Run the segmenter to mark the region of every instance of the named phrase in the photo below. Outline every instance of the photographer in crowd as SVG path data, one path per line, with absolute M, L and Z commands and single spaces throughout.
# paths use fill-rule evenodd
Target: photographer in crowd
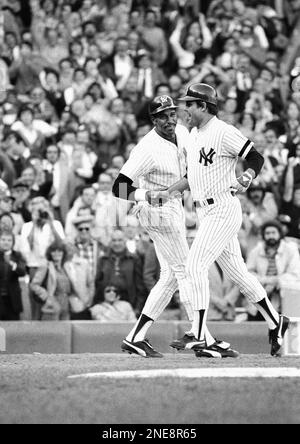
M 20 240 L 20 248 L 21 252 L 25 258 L 29 272 L 30 280 L 32 280 L 38 268 L 46 264 L 46 252 L 49 246 L 55 241 L 61 241 L 65 238 L 63 228 L 60 222 L 53 219 L 53 215 L 50 209 L 49 201 L 42 197 L 37 197 L 31 200 L 29 207 L 31 214 L 32 221 L 25 224 L 22 229 Z M 33 298 L 32 292 L 30 292 L 30 300 L 33 320 L 38 320 L 40 317 L 40 307 Z

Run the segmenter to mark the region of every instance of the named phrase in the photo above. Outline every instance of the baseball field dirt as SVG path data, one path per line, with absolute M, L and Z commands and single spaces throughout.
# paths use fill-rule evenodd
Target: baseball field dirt
M 300 423 L 300 357 L 276 359 L 266 355 L 252 355 L 242 356 L 238 359 L 218 360 L 195 359 L 193 355 L 179 354 L 175 355 L 166 355 L 164 359 L 154 360 L 145 360 L 136 356 L 108 354 L 90 355 L 12 355 L 0 354 L 0 424 L 221 424 L 225 423 L 244 424 L 264 423 L 291 424 Z M 133 373 L 120 374 L 115 372 L 149 370 L 170 370 L 166 373 L 137 375 Z M 177 375 L 171 372 L 177 369 L 186 369 Z M 246 368 L 251 370 L 247 378 L 243 372 Z M 194 373 L 189 376 L 189 369 L 193 369 Z M 271 377 L 266 373 L 271 368 Z

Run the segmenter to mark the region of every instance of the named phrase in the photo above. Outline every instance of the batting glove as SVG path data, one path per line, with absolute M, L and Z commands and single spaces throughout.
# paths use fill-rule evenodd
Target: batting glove
M 244 193 L 247 191 L 251 184 L 253 180 L 253 178 L 251 174 L 247 171 L 241 175 L 241 176 L 236 179 L 236 183 L 233 186 L 237 193 Z
M 163 205 L 169 201 L 171 197 L 168 191 L 147 191 L 146 195 L 146 199 L 149 204 L 156 207 L 158 206 L 162 206 Z

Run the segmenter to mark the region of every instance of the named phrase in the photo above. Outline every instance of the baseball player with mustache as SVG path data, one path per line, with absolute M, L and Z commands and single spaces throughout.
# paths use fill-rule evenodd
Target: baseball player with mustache
M 264 159 L 255 149 L 253 143 L 249 140 L 236 128 L 218 119 L 218 102 L 216 90 L 207 84 L 195 84 L 190 86 L 185 97 L 179 100 L 184 100 L 192 129 L 187 152 L 188 178 L 168 189 L 171 194 L 174 190 L 182 191 L 189 185 L 197 212 L 199 223 L 199 229 L 187 261 L 187 272 L 192 282 L 193 294 L 194 320 L 192 332 L 202 345 L 197 347 L 196 357 L 207 356 L 218 357 L 219 351 L 214 345 L 209 346 L 205 339 L 206 322 L 210 299 L 208 273 L 210 266 L 216 261 L 228 277 L 239 287 L 241 292 L 255 305 L 268 323 L 272 357 L 279 355 L 284 336 L 289 326 L 289 319 L 279 315 L 272 305 L 264 289 L 256 278 L 248 272 L 242 256 L 238 239 L 238 235 L 242 222 L 242 212 L 241 205 L 236 193 L 246 191 L 263 167 Z M 248 169 L 237 179 L 235 173 L 239 157 L 247 162 Z
M 174 293 L 179 289 L 180 298 L 187 312 L 189 318 L 192 322 L 194 313 L 191 300 L 192 289 L 190 280 L 186 273 L 186 262 L 189 252 L 186 236 L 185 216 L 181 198 L 174 198 L 169 201 L 169 193 L 165 190 L 173 184 L 186 176 L 186 159 L 185 154 L 186 144 L 189 134 L 186 128 L 177 124 L 177 112 L 173 100 L 168 96 L 159 96 L 152 101 L 149 108 L 154 127 L 140 142 L 133 150 L 130 157 L 122 169 L 113 187 L 113 191 L 116 197 L 138 202 L 140 223 L 148 232 L 154 244 L 161 268 L 161 274 L 158 282 L 150 293 L 141 315 L 133 329 L 122 343 L 122 350 L 145 357 L 159 358 L 163 356 L 154 349 L 146 338 L 147 331 L 159 317 L 170 301 Z M 190 331 L 180 344 L 172 344 L 178 349 L 193 349 L 201 344 Z M 212 344 L 216 342 L 205 325 L 205 338 L 208 343 Z M 230 345 L 219 342 L 227 354 L 236 353 L 230 349 Z M 139 189 L 133 186 L 135 182 L 139 182 Z

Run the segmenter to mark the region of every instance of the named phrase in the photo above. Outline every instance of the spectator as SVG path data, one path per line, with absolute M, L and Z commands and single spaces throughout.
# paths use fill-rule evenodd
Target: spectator
M 46 266 L 47 261 L 46 254 L 48 248 L 54 241 L 61 242 L 64 238 L 64 231 L 61 223 L 53 218 L 48 201 L 42 197 L 38 197 L 31 200 L 29 207 L 31 214 L 32 221 L 25 224 L 22 229 L 20 240 L 20 250 L 26 260 L 26 264 L 29 270 L 30 279 L 32 280 L 38 268 L 42 266 Z M 31 301 L 32 319 L 35 320 L 39 320 L 40 316 L 40 307 L 33 298 L 32 294 L 30 294 Z
M 16 321 L 20 319 L 20 314 L 23 310 L 21 294 L 21 290 L 19 282 L 19 278 L 25 276 L 26 272 L 26 265 L 24 260 L 20 253 L 14 251 L 14 236 L 11 232 L 1 231 L 0 234 L 0 321 Z
M 9 68 L 9 74 L 11 82 L 15 85 L 18 93 L 21 94 L 29 94 L 32 89 L 40 85 L 39 75 L 42 70 L 48 63 L 41 57 L 33 57 L 33 51 L 32 44 L 28 42 L 22 42 L 20 52 L 21 57 L 17 60 L 15 60 Z
M 300 282 L 300 258 L 297 244 L 285 241 L 281 225 L 276 221 L 268 221 L 262 227 L 262 242 L 257 245 L 250 253 L 248 259 L 248 264 L 249 271 L 256 275 L 267 292 L 275 308 L 281 311 L 281 292 L 282 286 L 290 282 Z M 262 317 L 251 308 L 251 312 L 249 315 L 250 320 L 262 320 Z
M 271 219 L 275 219 L 278 214 L 278 209 L 274 197 L 272 193 L 267 192 L 265 185 L 258 181 L 254 181 L 250 187 L 247 193 L 248 201 L 248 217 L 249 225 L 248 229 L 247 250 L 248 251 L 254 247 L 260 239 L 261 228 L 265 222 Z
M 48 248 L 46 253 L 47 263 L 43 266 L 39 267 L 34 277 L 30 286 L 31 290 L 35 297 L 40 303 L 40 317 L 35 320 L 47 321 L 70 320 L 70 315 L 69 298 L 74 296 L 74 290 L 71 279 L 66 268 L 67 252 L 65 245 L 60 242 L 53 242 Z
M 145 299 L 145 290 L 142 278 L 142 264 L 140 259 L 136 256 L 129 253 L 126 247 L 126 241 L 124 233 L 121 231 L 115 231 L 112 236 L 110 247 L 107 254 L 105 254 L 99 259 L 98 263 L 96 281 L 96 290 L 94 304 L 95 305 L 104 301 L 104 290 L 112 281 L 118 286 L 121 298 L 131 304 L 136 312 L 140 312 Z
M 96 275 L 97 265 L 98 260 L 100 253 L 100 249 L 97 241 L 92 238 L 92 224 L 87 219 L 85 222 L 83 221 L 77 223 L 76 226 L 77 235 L 75 241 L 75 245 L 77 249 L 77 255 L 82 258 L 88 261 L 90 273 L 94 280 Z
M 94 297 L 94 277 L 91 271 L 90 265 L 88 260 L 80 256 L 79 252 L 75 245 L 71 244 L 67 244 L 68 256 L 68 261 L 65 266 L 72 281 L 73 286 L 76 291 L 76 295 L 70 298 L 69 299 L 71 320 L 90 320 L 91 316 L 89 311 Z
M 91 214 L 95 214 L 96 206 L 96 191 L 92 185 L 88 185 L 81 188 L 80 196 L 75 200 L 75 201 L 72 207 L 67 215 L 65 226 L 66 237 L 72 242 L 75 238 L 77 234 L 76 230 L 74 226 L 76 219 L 78 215 L 78 210 L 81 208 L 90 208 Z
M 96 209 L 95 224 L 96 228 L 94 233 L 99 242 L 103 245 L 107 247 L 111 240 L 112 233 L 116 228 L 126 226 L 126 216 L 131 206 L 125 201 L 118 200 L 114 198 L 112 191 L 113 180 L 110 174 L 104 173 L 99 176 L 98 185 L 98 190 L 96 200 Z
M 166 35 L 161 27 L 157 26 L 156 21 L 156 15 L 154 10 L 148 9 L 145 14 L 145 18 L 144 25 L 141 30 L 142 41 L 147 48 L 149 48 L 153 56 L 154 61 L 156 62 L 159 67 L 163 65 L 167 59 L 168 53 L 168 48 L 166 39 Z
M 113 285 L 107 286 L 104 290 L 104 301 L 101 303 L 93 306 L 90 310 L 93 320 L 104 322 L 123 322 L 125 321 L 136 322 L 137 319 L 132 307 L 129 302 L 124 301 L 120 300 L 120 295 L 118 289 Z
M 69 210 L 69 205 L 72 197 L 70 192 L 70 188 L 69 180 L 71 176 L 66 173 L 68 166 L 66 157 L 63 156 L 58 146 L 54 145 L 49 145 L 46 150 L 46 158 L 44 164 L 44 170 L 49 176 L 47 181 L 47 177 L 45 182 L 52 182 L 52 188 L 50 192 L 51 204 L 54 211 L 55 218 L 65 223 L 66 216 Z

